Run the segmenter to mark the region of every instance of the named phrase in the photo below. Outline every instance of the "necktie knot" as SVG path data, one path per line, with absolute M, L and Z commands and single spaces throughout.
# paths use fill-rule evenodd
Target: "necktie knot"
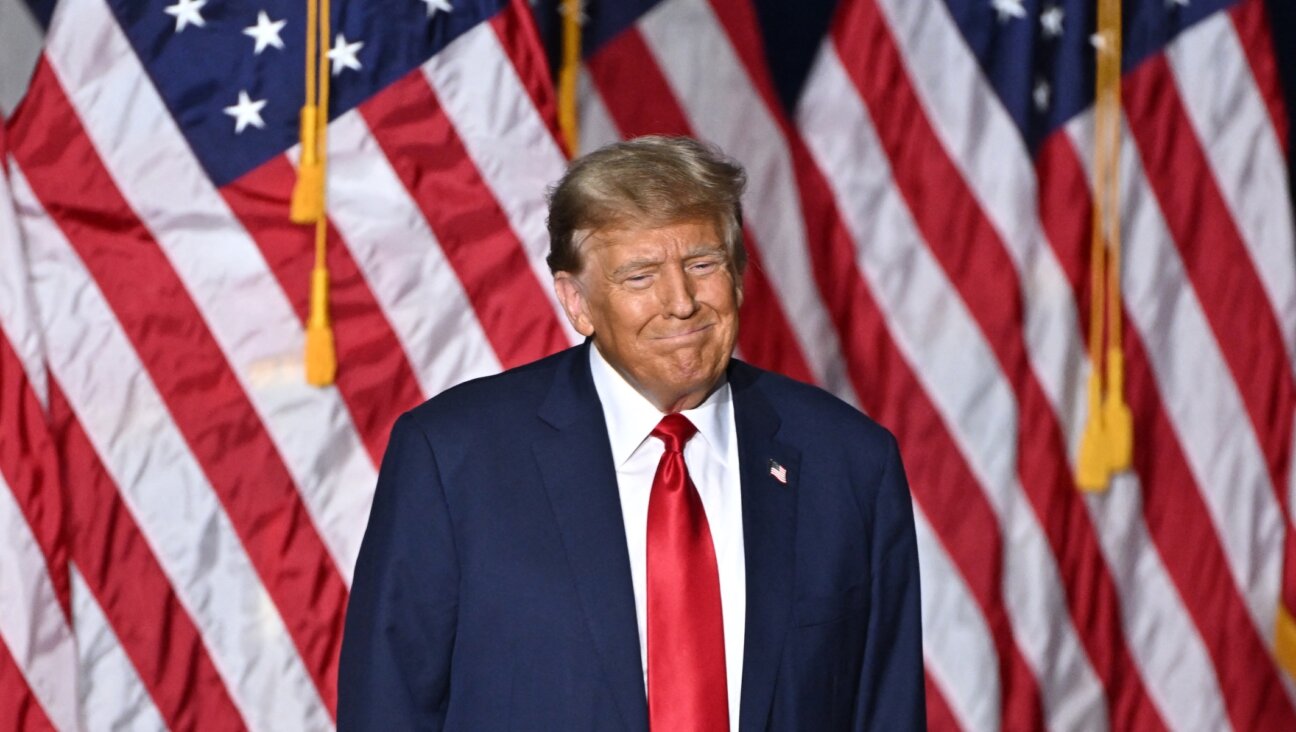
M 675 413 L 665 416 L 653 430 L 651 435 L 663 441 L 667 452 L 680 453 L 687 442 L 697 431 L 697 427 L 686 417 L 681 414 Z

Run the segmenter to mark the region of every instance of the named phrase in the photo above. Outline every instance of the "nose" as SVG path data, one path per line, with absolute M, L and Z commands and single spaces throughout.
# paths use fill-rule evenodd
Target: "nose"
M 658 280 L 659 292 L 665 315 L 681 319 L 687 319 L 697 312 L 698 306 L 695 295 L 695 285 L 685 272 L 683 266 L 674 266 L 665 268 Z

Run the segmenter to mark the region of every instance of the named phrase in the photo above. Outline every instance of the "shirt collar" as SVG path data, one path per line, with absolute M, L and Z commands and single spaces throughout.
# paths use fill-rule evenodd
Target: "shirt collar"
M 592 376 L 603 410 L 615 465 L 620 468 L 649 437 L 664 415 L 607 362 L 592 342 L 589 349 Z M 726 380 L 700 406 L 680 412 L 698 428 L 698 433 L 708 444 L 712 453 L 723 463 L 727 463 L 729 437 L 733 426 L 730 387 Z

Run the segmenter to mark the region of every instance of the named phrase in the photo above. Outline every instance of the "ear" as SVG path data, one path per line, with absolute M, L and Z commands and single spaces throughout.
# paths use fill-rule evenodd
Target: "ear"
M 589 314 L 588 302 L 583 284 L 578 277 L 568 272 L 556 272 L 554 278 L 554 286 L 557 297 L 574 329 L 583 336 L 588 337 L 594 333 L 594 326 Z

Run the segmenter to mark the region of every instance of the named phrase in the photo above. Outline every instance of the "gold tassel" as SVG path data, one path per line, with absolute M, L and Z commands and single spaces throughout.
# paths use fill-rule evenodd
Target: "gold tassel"
M 306 102 L 302 109 L 300 127 L 301 153 L 296 184 L 293 191 L 290 218 L 297 223 L 314 223 L 315 263 L 311 273 L 309 314 L 306 328 L 304 358 L 306 383 L 321 387 L 334 384 L 337 370 L 336 350 L 329 312 L 329 273 L 326 265 L 327 243 L 326 190 L 329 83 L 328 59 L 330 26 L 330 0 L 308 0 L 307 25 L 307 41 Z
M 300 127 L 301 155 L 298 167 L 298 176 L 292 192 L 290 218 L 292 222 L 300 224 L 313 224 L 324 216 L 324 169 L 318 153 L 318 109 L 313 105 L 302 106 Z
M 1084 491 L 1101 491 L 1107 488 L 1113 475 L 1128 468 L 1132 461 L 1133 431 L 1132 414 L 1124 397 L 1124 365 L 1121 338 L 1122 321 L 1119 174 L 1119 156 L 1121 133 L 1120 73 L 1122 38 L 1120 0 L 1099 0 L 1094 139 L 1094 201 L 1091 249 L 1091 316 L 1088 348 L 1091 366 L 1088 388 L 1088 414 L 1077 458 L 1077 484 Z M 1104 324 L 1108 342 L 1103 346 Z
M 329 294 L 329 276 L 327 268 L 321 263 L 317 263 L 311 274 L 311 286 L 310 309 L 306 332 L 305 359 L 306 381 L 313 386 L 327 386 L 333 383 L 336 375 L 337 365 L 333 334 L 330 321 L 328 304 Z
M 1078 487 L 1085 491 L 1102 491 L 1107 487 L 1110 477 L 1109 462 L 1106 458 L 1106 436 L 1103 426 L 1101 406 L 1101 384 L 1099 372 L 1096 365 L 1090 373 L 1088 384 L 1088 415 L 1081 439 L 1077 461 L 1077 473 L 1076 478 Z
M 1296 681 L 1296 619 L 1291 614 L 1281 599 L 1278 604 L 1276 620 L 1275 649 L 1275 654 L 1280 666 Z
M 569 156 L 574 157 L 579 154 L 579 137 L 577 95 L 578 78 L 581 60 L 581 26 L 582 4 L 581 0 L 562 0 L 562 62 L 559 75 L 558 98 L 558 121 Z

